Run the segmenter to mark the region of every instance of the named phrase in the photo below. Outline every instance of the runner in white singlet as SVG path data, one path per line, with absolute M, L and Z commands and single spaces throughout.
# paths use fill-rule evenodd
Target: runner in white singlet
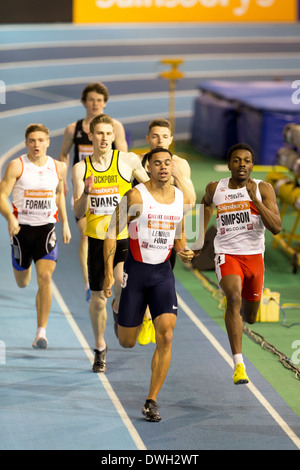
M 233 379 L 235 384 L 248 383 L 249 379 L 246 373 L 242 353 L 242 318 L 250 324 L 256 321 L 263 285 L 264 271 L 263 254 L 265 249 L 264 238 L 265 228 L 276 234 L 281 230 L 281 222 L 275 194 L 271 184 L 258 180 L 253 180 L 250 176 L 253 169 L 254 159 L 253 149 L 245 144 L 237 144 L 228 150 L 228 167 L 231 172 L 231 177 L 217 182 L 212 182 L 207 185 L 205 194 L 202 201 L 204 205 L 204 224 L 206 229 L 213 212 L 213 204 L 217 209 L 217 234 L 214 240 L 216 273 L 221 287 L 225 294 L 227 302 L 225 321 L 233 357 L 233 361 L 235 370 Z
M 46 337 L 46 330 L 51 306 L 52 294 L 51 279 L 56 266 L 57 252 L 55 225 L 60 217 L 62 224 L 63 241 L 68 244 L 71 238 L 66 209 L 63 183 L 66 173 L 66 165 L 51 158 L 46 153 L 49 146 L 49 130 L 41 124 L 32 124 L 26 128 L 25 136 L 28 153 L 10 162 L 6 169 L 5 174 L 0 184 L 0 212 L 7 220 L 9 233 L 11 240 L 13 269 L 16 281 L 19 287 L 26 287 L 30 282 L 32 261 L 34 261 L 37 275 L 38 289 L 36 304 L 37 312 L 37 323 L 38 327 L 35 339 L 32 345 L 35 348 L 46 348 L 48 344 Z M 13 213 L 8 202 L 11 192 L 13 197 Z
M 173 246 L 184 261 L 190 261 L 195 254 L 186 248 L 186 239 L 183 226 L 183 216 L 184 200 L 182 192 L 170 183 L 173 167 L 172 154 L 166 149 L 156 148 L 148 153 L 150 181 L 136 187 L 127 192 L 122 199 L 113 216 L 104 244 L 105 278 L 103 289 L 107 297 L 111 297 L 111 289 L 114 282 L 113 275 L 113 260 L 116 248 L 116 237 L 127 224 L 130 239 L 129 254 L 124 265 L 124 275 L 119 309 L 118 336 L 120 344 L 126 348 L 132 348 L 136 343 L 143 320 L 146 305 L 150 307 L 156 334 L 156 347 L 152 362 L 152 372 L 149 393 L 143 409 L 146 421 L 160 421 L 156 400 L 159 392 L 163 384 L 170 365 L 173 330 L 176 324 L 177 304 L 174 276 L 169 258 Z

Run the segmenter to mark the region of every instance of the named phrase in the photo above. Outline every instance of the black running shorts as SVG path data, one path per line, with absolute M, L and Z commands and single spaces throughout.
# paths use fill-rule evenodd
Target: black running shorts
M 58 256 L 57 241 L 55 229 L 55 225 L 53 223 L 39 226 L 22 225 L 18 234 L 13 236 L 11 240 L 12 256 L 12 260 L 13 266 L 16 270 L 20 271 L 28 269 L 33 261 L 36 262 L 41 259 L 46 259 L 56 261 Z
M 103 289 L 104 277 L 104 261 L 103 250 L 104 240 L 96 239 L 88 236 L 88 271 L 89 283 L 91 291 L 100 291 Z M 119 262 L 124 262 L 127 256 L 128 252 L 128 239 L 123 239 L 121 240 L 117 240 L 117 246 L 115 255 L 114 260 L 114 268 Z

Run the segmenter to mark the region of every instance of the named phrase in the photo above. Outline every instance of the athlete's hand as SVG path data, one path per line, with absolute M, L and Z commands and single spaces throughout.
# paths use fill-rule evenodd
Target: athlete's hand
M 104 294 L 106 298 L 108 298 L 112 296 L 112 287 L 114 283 L 114 279 L 107 276 L 106 276 L 104 280 L 103 287 Z
M 93 187 L 94 183 L 94 174 L 92 173 L 90 174 L 92 175 L 85 179 L 84 184 L 85 185 L 84 190 L 85 193 L 88 194 L 90 193 Z
M 8 229 L 10 237 L 11 237 L 18 234 L 20 230 L 20 226 L 18 221 L 14 215 L 12 214 L 8 222 Z
M 255 202 L 256 198 L 257 198 L 256 194 L 257 186 L 256 182 L 252 179 L 250 178 L 246 185 L 246 188 L 249 195 L 252 201 Z
M 178 254 L 181 260 L 186 263 L 190 262 L 193 258 L 194 256 L 194 252 L 192 250 L 188 249 L 182 249 L 182 250 L 178 252 Z
M 65 244 L 69 244 L 71 239 L 71 232 L 68 223 L 64 223 L 62 228 L 63 242 Z

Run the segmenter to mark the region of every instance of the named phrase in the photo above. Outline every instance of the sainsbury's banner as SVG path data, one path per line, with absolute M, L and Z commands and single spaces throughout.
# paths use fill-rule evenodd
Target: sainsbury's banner
M 124 23 L 145 22 L 233 22 L 293 22 L 298 20 L 298 0 L 73 0 L 73 22 L 78 23 L 113 23 L 120 22 Z

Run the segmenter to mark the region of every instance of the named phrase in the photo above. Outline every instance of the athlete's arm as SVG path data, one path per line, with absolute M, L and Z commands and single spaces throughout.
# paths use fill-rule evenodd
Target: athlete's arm
M 0 213 L 4 216 L 8 223 L 8 229 L 10 237 L 17 234 L 20 230 L 19 222 L 18 221 L 12 212 L 9 204 L 8 203 L 8 199 L 18 178 L 22 175 L 22 163 L 20 159 L 16 159 L 11 161 L 7 167 L 3 178 L 0 184 Z
M 110 222 L 104 242 L 103 254 L 104 258 L 104 267 L 105 277 L 103 287 L 104 293 L 106 297 L 111 297 L 112 293 L 112 287 L 114 283 L 113 270 L 113 263 L 116 249 L 117 237 L 131 221 L 138 217 L 141 211 L 142 199 L 138 190 L 134 188 L 126 193 L 122 198 L 119 204 L 116 208 Z
M 281 222 L 280 213 L 277 205 L 275 192 L 272 186 L 268 183 L 263 181 L 259 183 L 259 188 L 262 198 L 261 202 L 257 197 L 256 190 L 257 184 L 251 179 L 247 182 L 246 188 L 251 199 L 254 203 L 261 217 L 263 223 L 268 230 L 274 235 L 278 234 L 281 230 Z
M 64 181 L 66 176 L 67 168 L 66 164 L 63 162 L 56 162 L 58 174 L 60 180 L 56 190 L 56 201 L 59 213 L 59 215 L 62 225 L 62 229 L 63 241 L 66 245 L 70 242 L 71 238 L 71 233 L 69 225 L 66 207 L 64 189 Z
M 120 155 L 120 167 L 119 169 L 121 174 L 127 181 L 131 181 L 132 176 L 141 183 L 144 183 L 149 180 L 149 178 L 145 169 L 142 165 L 140 158 L 136 154 L 132 152 L 128 153 L 123 153 L 123 151 Z
M 125 130 L 121 122 L 117 120 L 114 119 L 115 143 L 115 147 L 116 149 L 121 151 L 128 152 L 128 146 L 126 138 Z
M 183 262 L 189 262 L 194 256 L 194 252 L 188 248 L 187 244 L 187 240 L 185 232 L 185 220 L 184 215 L 181 223 L 177 225 L 176 230 L 174 244 L 174 248 Z M 187 207 L 189 205 L 188 202 L 189 200 L 187 196 L 184 196 L 184 207 Z
M 184 195 L 188 198 L 188 204 L 191 204 L 193 208 L 196 203 L 196 194 L 193 183 L 191 179 L 191 170 L 189 165 L 186 160 L 175 155 L 173 156 L 174 167 L 172 177 L 173 175 L 175 186 L 182 191 Z
M 74 143 L 73 139 L 75 130 L 75 127 L 76 123 L 72 123 L 66 127 L 64 133 L 63 140 L 59 156 L 59 161 L 66 163 L 68 170 L 69 162 L 69 157 L 70 151 Z
M 194 250 L 195 255 L 199 255 L 204 243 L 206 230 L 210 220 L 213 214 L 214 207 L 213 202 L 213 198 L 218 182 L 211 182 L 206 186 L 206 190 L 201 202 L 199 209 L 198 219 L 199 221 L 199 235 L 197 239 L 192 246 L 193 252 Z
M 217 186 L 218 182 L 211 182 L 207 185 L 205 193 L 202 199 L 201 204 L 203 204 L 204 209 L 204 233 L 206 233 L 206 230 L 213 213 L 214 208 L 213 201 L 214 194 Z
M 93 174 L 88 178 L 84 180 L 85 170 L 85 161 L 83 160 L 73 166 L 72 176 L 73 182 L 74 213 L 79 220 L 85 215 L 88 209 L 89 205 L 89 194 L 93 188 L 94 178 Z
M 69 166 L 70 151 L 74 143 L 73 139 L 75 130 L 76 123 L 72 123 L 66 127 L 64 133 L 63 140 L 59 156 L 59 161 L 63 162 L 66 164 L 67 168 L 66 175 L 64 183 L 65 187 L 65 193 L 66 195 L 68 191 L 67 182 L 66 180 Z

